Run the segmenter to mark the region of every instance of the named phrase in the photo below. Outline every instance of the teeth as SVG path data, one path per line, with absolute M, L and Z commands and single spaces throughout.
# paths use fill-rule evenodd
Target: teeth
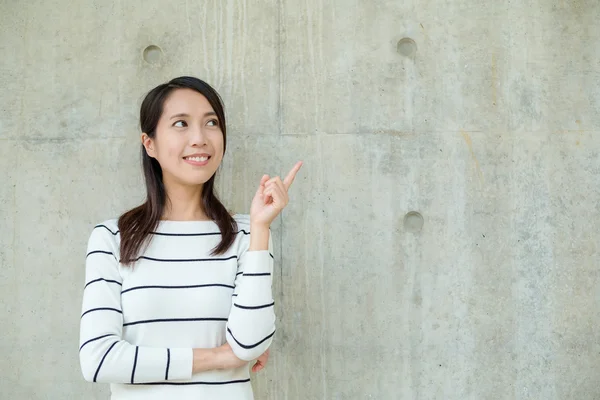
M 209 159 L 207 158 L 209 157 L 202 156 L 204 157 L 186 157 L 187 161 L 188 160 L 199 162 L 203 162 Z

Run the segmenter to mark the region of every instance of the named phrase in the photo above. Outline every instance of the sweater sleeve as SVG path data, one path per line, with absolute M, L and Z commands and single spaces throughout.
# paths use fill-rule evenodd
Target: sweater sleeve
M 274 302 L 272 294 L 273 257 L 272 248 L 272 238 L 269 234 L 269 250 L 261 251 L 248 251 L 249 235 L 244 238 L 244 249 L 238 259 L 238 274 L 235 281 L 235 289 L 232 299 L 232 305 L 227 324 L 226 339 L 236 356 L 242 360 L 250 361 L 256 359 L 270 347 L 275 330 L 275 321 Z
M 118 263 L 119 248 L 116 240 L 117 228 L 109 229 L 109 223 L 95 227 L 89 239 L 86 260 L 86 281 L 83 293 L 82 313 L 80 323 L 80 364 L 84 378 L 88 381 L 110 383 L 142 383 L 192 378 L 193 352 L 191 348 L 167 348 L 136 346 L 122 339 L 123 315 L 121 304 L 121 290 L 123 282 Z

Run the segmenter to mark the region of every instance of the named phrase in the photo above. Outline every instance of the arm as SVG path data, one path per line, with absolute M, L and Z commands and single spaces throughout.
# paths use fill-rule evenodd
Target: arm
M 273 270 L 272 241 L 268 228 L 259 225 L 251 226 L 250 238 L 247 250 L 241 254 L 238 265 L 238 275 L 236 279 L 231 311 L 229 315 L 226 332 L 226 338 L 234 353 L 239 359 L 247 361 L 256 359 L 270 347 L 275 330 L 275 322 L 274 303 L 272 295 L 272 276 Z
M 189 379 L 192 373 L 193 355 L 192 349 L 180 348 L 159 348 L 135 346 L 122 339 L 122 330 L 123 318 L 121 306 L 121 296 L 122 278 L 118 269 L 118 247 L 114 235 L 105 228 L 94 228 L 89 240 L 86 261 L 86 283 L 83 295 L 82 314 L 80 324 L 80 363 L 85 380 L 93 382 L 118 383 L 135 383 L 161 381 L 175 379 Z
M 264 174 L 250 207 L 250 241 L 247 251 L 243 252 L 238 261 L 238 273 L 234 293 L 232 305 L 226 328 L 226 338 L 236 356 L 242 360 L 250 361 L 257 358 L 269 348 L 275 331 L 275 323 L 274 302 L 272 296 L 272 277 L 273 269 L 272 242 L 269 229 L 272 222 L 287 204 L 289 199 L 287 192 L 303 162 L 298 162 L 291 170 L 283 181 L 278 177 L 271 178 Z
M 216 369 L 232 368 L 239 365 L 232 364 L 231 349 L 224 346 L 214 349 L 166 348 L 135 346 L 122 339 L 122 329 L 123 319 L 121 305 L 121 296 L 122 278 L 118 269 L 118 249 L 114 234 L 102 227 L 93 231 L 88 243 L 88 254 L 86 260 L 86 283 L 83 296 L 82 315 L 80 325 L 80 363 L 85 380 L 93 382 L 116 383 L 137 383 L 158 382 L 168 380 L 189 379 L 193 373 Z

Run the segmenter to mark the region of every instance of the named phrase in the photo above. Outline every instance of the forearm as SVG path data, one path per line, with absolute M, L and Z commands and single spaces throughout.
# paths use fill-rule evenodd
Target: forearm
M 237 357 L 247 361 L 255 359 L 269 347 L 275 330 L 275 324 L 274 301 L 272 295 L 272 281 L 273 265 L 272 246 L 269 229 L 259 225 L 251 225 L 249 248 L 239 259 L 239 272 L 243 272 L 236 279 L 236 286 L 231 309 L 227 325 L 227 340 Z
M 237 358 L 228 344 L 226 344 L 216 348 L 206 349 L 201 349 L 199 348 L 193 349 L 193 361 L 192 374 L 214 370 L 219 370 L 236 368 L 246 364 L 246 362 Z
M 197 348 L 193 350 L 193 362 L 192 373 L 194 374 L 211 370 L 217 369 L 216 353 L 215 349 L 201 349 Z
M 193 363 L 192 374 L 214 370 L 221 369 L 225 369 L 223 364 L 222 356 L 220 348 L 216 348 L 206 349 L 197 348 L 193 350 Z

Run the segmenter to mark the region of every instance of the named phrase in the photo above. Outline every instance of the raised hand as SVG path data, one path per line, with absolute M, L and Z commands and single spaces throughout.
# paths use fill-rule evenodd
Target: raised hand
M 257 191 L 252 201 L 250 212 L 250 217 L 252 225 L 259 225 L 269 227 L 272 222 L 289 202 L 288 191 L 296 175 L 303 163 L 300 161 L 293 167 L 283 181 L 278 176 L 271 178 L 267 175 L 263 176 Z

